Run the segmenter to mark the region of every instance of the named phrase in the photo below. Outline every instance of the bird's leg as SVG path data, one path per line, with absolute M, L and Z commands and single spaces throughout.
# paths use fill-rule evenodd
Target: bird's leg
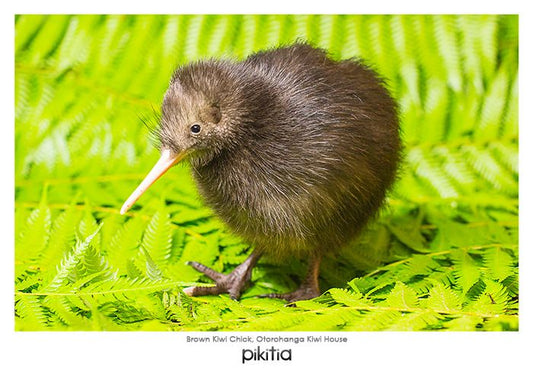
M 250 280 L 252 271 L 253 268 L 261 256 L 261 252 L 252 252 L 244 262 L 239 265 L 229 274 L 222 274 L 204 265 L 197 262 L 189 262 L 188 264 L 198 271 L 204 274 L 215 282 L 217 286 L 211 287 L 201 287 L 201 286 L 185 288 L 183 291 L 190 296 L 215 295 L 223 293 L 228 293 L 233 300 L 238 300 Z
M 286 300 L 290 303 L 301 300 L 305 300 L 315 298 L 321 294 L 318 282 L 319 271 L 320 267 L 321 257 L 320 255 L 314 255 L 310 259 L 307 274 L 299 288 L 292 292 L 281 294 L 273 293 L 262 295 L 260 297 L 277 298 Z

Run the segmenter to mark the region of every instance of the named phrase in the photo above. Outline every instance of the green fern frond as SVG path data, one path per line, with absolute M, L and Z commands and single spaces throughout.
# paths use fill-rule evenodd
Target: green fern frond
M 386 330 L 389 331 L 418 331 L 423 330 L 438 329 L 439 325 L 443 318 L 437 312 L 431 311 L 424 311 L 422 312 L 417 312 L 402 314 L 402 317 L 397 321 L 389 326 Z
M 43 60 L 45 61 L 51 58 L 53 54 L 62 41 L 70 20 L 70 16 L 65 16 L 55 16 L 54 17 L 48 16 L 45 21 L 41 26 L 38 32 L 32 40 L 30 45 L 26 47 L 27 51 L 30 56 L 26 59 L 33 64 L 38 64 Z
M 157 281 L 161 280 L 163 278 L 163 274 L 162 272 L 157 265 L 150 256 L 148 252 L 145 249 L 144 255 L 145 253 L 145 259 L 146 275 L 150 280 Z
M 93 235 L 95 235 L 90 239 L 93 245 L 98 248 L 100 245 L 100 235 L 96 231 L 100 229 L 103 225 L 98 225 L 97 221 L 93 216 L 90 207 L 88 207 L 85 212 L 78 226 L 78 234 L 80 239 L 85 239 Z
M 446 176 L 449 177 L 452 183 L 462 194 L 467 193 L 472 186 L 474 186 L 477 180 L 476 174 L 470 166 L 466 164 L 461 153 L 456 150 L 444 146 L 440 146 L 432 150 L 432 151 L 437 158 L 442 162 L 441 165 Z
M 519 101 L 518 100 L 518 74 L 516 73 L 513 80 L 508 99 L 507 107 L 501 127 L 501 134 L 502 136 L 518 138 L 518 119 L 519 115 L 518 108 Z
M 129 259 L 134 256 L 140 244 L 143 231 L 146 223 L 140 218 L 134 218 L 124 223 L 120 229 L 118 230 L 105 249 L 105 254 L 111 266 L 118 269 L 122 273 L 126 272 Z
M 463 294 L 464 296 L 479 279 L 481 274 L 479 267 L 475 262 L 473 258 L 469 255 L 467 251 L 455 251 L 451 256 L 453 262 L 455 266 L 453 273 L 457 283 L 462 289 Z
M 156 212 L 147 226 L 144 232 L 140 248 L 147 253 L 149 253 L 156 264 L 164 263 L 166 259 L 170 256 L 172 241 L 169 216 L 162 207 L 158 212 Z
M 512 174 L 518 176 L 518 161 L 517 146 L 512 146 L 499 142 L 491 143 L 489 147 L 491 151 L 494 158 L 508 170 L 512 172 Z
M 32 331 L 47 326 L 47 318 L 44 310 L 38 297 L 30 297 L 18 295 L 19 296 L 15 296 L 15 316 L 22 320 L 21 322 L 17 322 L 16 327 L 17 330 L 27 330 Z
M 500 282 L 504 281 L 508 277 L 515 274 L 515 266 L 514 268 L 515 261 L 512 256 L 507 253 L 503 248 L 497 247 L 488 250 L 484 257 L 484 265 L 486 268 L 490 277 L 495 279 Z
M 42 251 L 46 248 L 49 239 L 51 224 L 51 211 L 46 204 L 46 194 L 44 194 L 40 204 L 29 216 L 23 229 L 17 237 L 15 246 L 17 259 L 22 263 L 27 264 L 28 262 L 38 260 Z
M 101 224 L 93 233 L 89 235 L 82 241 L 78 241 L 75 246 L 69 254 L 66 254 L 58 267 L 57 272 L 50 282 L 46 286 L 46 290 L 50 291 L 54 291 L 59 289 L 76 268 L 85 253 L 89 250 L 90 244 L 93 239 L 100 229 Z
M 75 241 L 76 231 L 81 215 L 72 205 L 67 210 L 62 212 L 54 219 L 47 248 L 43 252 L 39 262 L 44 266 L 55 266 L 61 259 L 64 253 L 69 250 Z
M 41 285 L 42 279 L 41 275 L 37 274 L 29 274 L 25 273 L 18 276 L 15 283 L 15 290 L 19 292 L 25 292 L 30 291 L 35 288 Z
M 439 165 L 429 153 L 420 149 L 412 149 L 407 157 L 407 161 L 412 165 L 415 172 L 419 179 L 441 197 L 445 198 L 448 197 L 457 197 L 458 193 L 446 174 L 442 170 Z
M 445 329 L 449 331 L 470 331 L 475 330 L 483 325 L 483 318 L 475 316 L 461 316 L 453 319 L 444 323 Z
M 418 304 L 418 297 L 415 291 L 400 281 L 397 282 L 385 301 L 386 305 L 391 307 L 404 308 L 416 308 Z
M 443 60 L 443 64 L 446 68 L 447 72 L 447 82 L 449 87 L 455 92 L 459 92 L 463 87 L 463 77 L 461 71 L 460 49 L 457 32 L 455 27 L 456 21 L 456 17 L 448 15 L 434 18 L 434 29 L 435 39 L 439 53 L 440 58 Z
M 360 292 L 356 291 L 352 288 L 351 292 L 346 290 L 340 289 L 330 289 L 328 292 L 334 302 L 347 306 L 355 306 L 363 304 L 366 304 L 366 300 L 365 300 Z
M 17 57 L 21 57 L 21 53 L 25 51 L 29 51 L 28 46 L 39 31 L 42 27 L 43 23 L 46 22 L 47 17 L 44 15 L 36 15 L 33 17 L 19 17 L 16 21 L 16 29 L 15 48 L 15 52 L 17 52 Z
M 499 136 L 505 109 L 508 102 L 507 100 L 508 88 L 510 82 L 507 70 L 501 68 L 496 74 L 492 80 L 490 86 L 487 90 L 481 110 L 479 123 L 476 129 L 476 133 L 480 138 L 497 139 Z
M 466 311 L 471 309 L 484 314 L 489 314 L 496 315 L 505 314 L 510 304 L 510 300 L 507 289 L 499 283 L 490 279 L 484 279 L 485 289 L 476 299 L 466 306 Z
M 53 296 L 47 296 L 42 302 L 59 320 L 61 324 L 60 326 L 64 326 L 66 330 L 70 327 L 80 330 L 92 330 L 93 327 L 90 320 L 86 317 L 82 315 L 82 311 L 76 308 L 67 297 Z
M 513 197 L 517 195 L 517 190 L 516 181 L 497 160 L 491 155 L 489 151 L 480 149 L 475 146 L 464 146 L 465 158 L 468 163 L 481 178 L 496 189 Z
M 74 271 L 69 275 L 69 279 L 71 282 L 75 282 L 82 278 L 95 275 L 93 279 L 101 280 L 112 279 L 115 274 L 111 270 L 104 256 L 99 253 L 93 245 L 89 245 L 86 252 L 81 257 Z
M 440 282 L 436 282 L 429 292 L 429 296 L 420 302 L 424 306 L 422 307 L 439 312 L 451 312 L 458 311 L 461 307 L 460 299 L 458 295 L 450 288 L 445 286 Z
M 462 44 L 462 54 L 463 70 L 468 81 L 475 93 L 479 94 L 483 93 L 484 89 L 481 67 L 481 59 L 480 50 L 483 46 L 479 46 L 478 41 L 476 41 L 477 31 L 480 25 L 477 21 L 479 16 L 466 16 L 464 17 L 458 17 L 457 20 L 461 46 Z

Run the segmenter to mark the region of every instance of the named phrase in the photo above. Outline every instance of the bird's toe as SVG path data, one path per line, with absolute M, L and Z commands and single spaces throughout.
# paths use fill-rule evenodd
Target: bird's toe
M 184 289 L 183 288 L 183 292 L 189 296 L 194 296 L 213 295 L 217 295 L 224 292 L 224 291 L 221 287 L 217 286 L 195 286 L 193 287 L 188 287 Z
M 193 262 L 188 262 L 187 264 L 192 267 L 196 270 L 202 273 L 211 279 L 216 282 L 222 280 L 225 276 L 225 275 L 214 270 L 200 263 L 192 261 Z
M 187 264 L 208 277 L 215 282 L 216 286 L 207 287 L 203 286 L 193 287 L 189 287 L 183 290 L 185 294 L 191 296 L 216 295 L 224 293 L 228 293 L 233 300 L 238 300 L 243 292 L 249 284 L 251 275 L 251 270 L 258 256 L 252 256 L 235 268 L 231 273 L 227 274 L 220 273 L 198 262 L 188 262 Z

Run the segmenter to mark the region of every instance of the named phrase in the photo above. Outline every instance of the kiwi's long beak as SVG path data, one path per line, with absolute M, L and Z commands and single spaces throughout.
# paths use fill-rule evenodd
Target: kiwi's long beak
M 168 149 L 162 150 L 160 158 L 145 178 L 125 202 L 120 210 L 120 214 L 125 214 L 141 196 L 153 183 L 157 180 L 170 168 L 181 161 L 186 156 L 186 150 L 177 154 Z

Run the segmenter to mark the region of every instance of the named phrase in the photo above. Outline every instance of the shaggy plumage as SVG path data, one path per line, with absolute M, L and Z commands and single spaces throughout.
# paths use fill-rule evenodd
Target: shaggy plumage
M 218 288 L 188 288 L 190 295 L 211 294 L 227 291 L 235 298 L 239 297 L 253 265 L 262 253 L 281 259 L 289 255 L 311 256 L 310 273 L 300 289 L 286 295 L 273 295 L 292 301 L 318 295 L 318 268 L 321 256 L 340 248 L 355 237 L 380 206 L 395 177 L 400 151 L 399 126 L 395 103 L 377 75 L 370 69 L 356 60 L 332 61 L 324 51 L 305 44 L 297 44 L 254 54 L 243 61 L 211 60 L 201 61 L 178 68 L 172 78 L 163 102 L 161 126 L 158 132 L 162 150 L 174 155 L 185 154 L 192 166 L 194 176 L 204 200 L 232 230 L 254 246 L 256 251 L 239 277 L 230 279 L 194 262 L 194 267 L 215 279 Z

